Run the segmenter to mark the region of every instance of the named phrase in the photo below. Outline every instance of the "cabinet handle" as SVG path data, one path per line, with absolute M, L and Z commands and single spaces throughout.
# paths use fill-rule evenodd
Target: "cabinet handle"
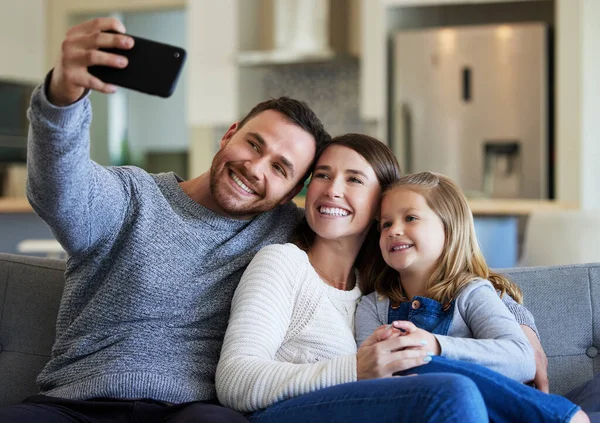
M 472 92 L 471 86 L 472 82 L 471 73 L 471 68 L 469 67 L 464 67 L 462 73 L 462 84 L 463 90 L 462 88 L 463 100 L 466 102 L 471 102 Z

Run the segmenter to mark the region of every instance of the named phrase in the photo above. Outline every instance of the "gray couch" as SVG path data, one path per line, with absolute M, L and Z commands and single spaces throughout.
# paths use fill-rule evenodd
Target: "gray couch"
M 600 370 L 600 291 L 600 264 L 511 269 L 504 270 L 524 291 L 526 304 L 535 317 L 549 361 L 549 375 L 552 391 L 561 394 L 589 379 Z M 55 334 L 55 322 L 64 282 L 65 262 L 57 260 L 0 254 L 0 405 L 13 404 L 37 392 L 35 381 L 36 376 L 49 358 Z

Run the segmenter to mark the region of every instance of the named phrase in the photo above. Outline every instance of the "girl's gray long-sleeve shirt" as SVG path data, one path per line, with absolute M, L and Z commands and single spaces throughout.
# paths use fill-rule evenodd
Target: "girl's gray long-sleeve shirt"
M 451 359 L 466 361 L 482 365 L 518 381 L 527 382 L 534 378 L 536 369 L 533 349 L 515 318 L 500 298 L 490 282 L 481 279 L 471 283 L 461 290 L 455 301 L 454 313 L 447 335 L 435 335 L 441 347 L 441 356 Z M 378 327 L 388 323 L 389 299 L 374 292 L 362 298 L 357 308 L 355 321 L 356 339 L 359 346 Z

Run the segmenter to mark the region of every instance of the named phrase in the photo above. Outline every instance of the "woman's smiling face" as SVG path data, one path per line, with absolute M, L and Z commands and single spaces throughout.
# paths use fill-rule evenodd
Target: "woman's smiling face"
M 381 187 L 374 171 L 370 164 L 360 155 L 350 148 L 339 145 L 332 145 L 323 152 L 317 163 L 307 192 L 306 203 L 306 218 L 311 229 L 319 236 L 326 239 L 338 239 L 346 237 L 361 237 L 366 234 L 374 220 L 378 209 Z

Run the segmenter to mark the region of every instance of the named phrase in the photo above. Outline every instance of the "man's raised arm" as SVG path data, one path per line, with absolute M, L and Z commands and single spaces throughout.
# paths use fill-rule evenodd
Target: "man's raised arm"
M 98 48 L 132 48 L 132 38 L 123 35 L 102 32 L 108 30 L 124 32 L 124 27 L 119 21 L 111 18 L 101 18 L 86 22 L 71 29 L 62 45 L 61 56 L 55 68 L 49 73 L 44 84 L 35 90 L 28 114 L 30 125 L 28 149 L 28 169 L 27 196 L 35 211 L 48 223 L 56 237 L 70 255 L 84 252 L 97 242 L 111 236 L 119 226 L 127 206 L 127 191 L 130 187 L 122 180 L 119 169 L 106 169 L 91 161 L 89 154 L 90 135 L 89 130 L 92 117 L 91 106 L 86 94 L 90 88 L 106 93 L 114 92 L 114 87 L 104 84 L 86 71 L 89 65 L 108 65 L 119 67 L 127 64 L 119 56 L 99 51 Z

